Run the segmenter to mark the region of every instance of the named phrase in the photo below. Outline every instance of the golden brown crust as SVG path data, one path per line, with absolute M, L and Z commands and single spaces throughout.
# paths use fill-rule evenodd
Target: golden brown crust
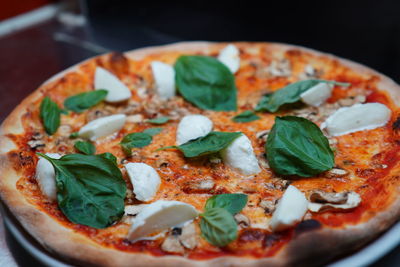
M 388 209 L 379 213 L 372 219 L 364 223 L 344 229 L 321 229 L 302 233 L 297 236 L 273 258 L 251 259 L 232 257 L 222 257 L 206 261 L 198 261 L 176 256 L 155 257 L 149 255 L 133 253 L 127 253 L 101 246 L 85 236 L 65 227 L 47 214 L 40 211 L 26 200 L 22 194 L 16 187 L 16 183 L 20 176 L 17 170 L 13 169 L 5 154 L 16 147 L 6 135 L 11 133 L 16 134 L 24 132 L 21 123 L 21 118 L 29 104 L 42 97 L 42 92 L 37 90 L 24 100 L 10 115 L 3 123 L 0 129 L 0 171 L 2 175 L 0 182 L 1 198 L 16 216 L 25 228 L 30 233 L 42 244 L 49 249 L 69 259 L 77 260 L 103 266 L 211 266 L 218 266 L 222 265 L 229 266 L 263 266 L 267 265 L 280 266 L 292 264 L 301 265 L 311 264 L 316 265 L 324 263 L 343 254 L 357 249 L 376 237 L 400 218 L 400 197 L 396 199 Z M 400 106 L 400 87 L 390 79 L 368 68 L 353 62 L 305 48 L 296 46 L 281 44 L 271 44 L 274 50 L 279 51 L 298 49 L 309 52 L 313 54 L 336 59 L 341 63 L 357 71 L 376 75 L 381 78 L 380 88 L 389 92 L 396 104 Z M 181 51 L 202 51 L 210 49 L 214 44 L 206 42 L 188 42 L 159 47 L 145 48 L 125 53 L 131 59 L 139 59 L 149 54 L 172 50 Z M 340 245 L 340 250 L 331 248 Z

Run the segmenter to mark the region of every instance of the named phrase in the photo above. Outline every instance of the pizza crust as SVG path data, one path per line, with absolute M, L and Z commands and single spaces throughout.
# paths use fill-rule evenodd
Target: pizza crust
M 39 211 L 36 207 L 29 203 L 15 186 L 20 177 L 17 170 L 14 170 L 7 158 L 6 153 L 16 148 L 13 142 L 5 135 L 23 133 L 23 128 L 21 122 L 21 118 L 29 104 L 41 98 L 43 93 L 37 89 L 19 105 L 14 110 L 3 123 L 0 129 L 0 171 L 2 175 L 0 182 L 1 197 L 26 230 L 48 249 L 62 256 L 67 260 L 74 262 L 95 264 L 102 266 L 238 266 L 279 266 L 295 264 L 300 265 L 317 265 L 325 263 L 342 255 L 356 250 L 375 238 L 400 219 L 400 196 L 386 210 L 381 212 L 365 223 L 339 230 L 329 229 L 314 230 L 302 233 L 297 236 L 273 258 L 251 259 L 228 256 L 202 261 L 191 260 L 180 256 L 171 256 L 157 257 L 149 255 L 136 253 L 128 253 L 101 246 L 85 236 L 65 227 L 46 213 Z M 379 87 L 388 92 L 396 104 L 400 106 L 400 87 L 389 78 L 373 70 L 353 62 L 306 48 L 290 45 L 274 43 L 269 46 L 275 51 L 283 51 L 293 49 L 298 49 L 318 56 L 322 56 L 334 59 L 358 72 L 376 75 L 382 79 Z M 227 44 L 203 42 L 185 42 L 170 45 L 140 49 L 128 52 L 125 55 L 133 59 L 140 59 L 151 53 L 160 53 L 166 51 L 178 51 L 182 52 L 199 51 L 216 51 Z M 76 65 L 48 80 L 45 84 L 53 81 L 70 71 L 76 70 Z M 340 250 L 336 245 L 340 243 Z M 244 45 L 248 43 L 238 43 Z

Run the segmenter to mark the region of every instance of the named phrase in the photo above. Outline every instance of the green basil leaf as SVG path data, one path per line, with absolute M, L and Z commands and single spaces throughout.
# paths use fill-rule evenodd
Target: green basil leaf
M 50 135 L 54 134 L 57 130 L 60 125 L 60 118 L 61 110 L 58 105 L 54 102 L 48 97 L 45 97 L 41 103 L 40 108 L 40 116 L 46 132 Z
M 234 194 L 223 194 L 215 195 L 209 198 L 206 203 L 205 208 L 207 210 L 214 208 L 223 208 L 225 209 L 233 215 L 234 215 L 242 210 L 246 205 L 248 198 L 248 196 L 244 194 L 236 193 Z
M 143 133 L 153 136 L 154 136 L 160 133 L 163 129 L 164 128 L 151 128 L 144 130 Z
M 263 96 L 258 104 L 255 109 L 257 111 L 265 111 L 274 112 L 278 111 L 281 106 L 288 104 L 294 103 L 300 100 L 300 95 L 304 92 L 320 83 L 325 83 L 343 86 L 349 86 L 349 83 L 342 83 L 334 81 L 320 80 L 315 80 L 311 79 L 297 82 L 290 84 L 285 87 L 274 92 L 274 93 Z
M 95 154 L 96 150 L 96 148 L 92 143 L 85 141 L 77 141 L 74 145 L 75 149 L 82 153 L 87 155 L 91 155 Z
M 241 132 L 211 132 L 207 135 L 190 141 L 184 144 L 178 146 L 174 146 L 164 147 L 157 150 L 157 151 L 166 149 L 175 148 L 183 152 L 184 156 L 189 158 L 194 157 L 202 156 L 216 153 L 227 147 L 234 140 L 242 134 Z
M 119 169 L 113 162 L 108 159 L 98 155 L 68 154 L 57 160 L 49 157 L 43 154 L 37 153 L 41 156 L 49 160 L 55 169 L 58 205 L 62 212 L 71 222 L 97 228 L 106 228 L 121 218 L 124 213 L 124 201 L 126 193 L 126 184 Z
M 212 208 L 207 210 L 201 214 L 201 219 L 200 223 L 201 233 L 204 239 L 208 242 L 214 245 L 219 247 L 223 247 L 227 245 L 233 241 L 237 238 L 237 224 L 232 214 L 226 210 L 222 208 Z
M 123 150 L 127 155 L 131 155 L 131 149 L 134 148 L 140 148 L 149 145 L 152 141 L 152 136 L 148 134 L 144 133 L 132 133 L 125 136 L 120 143 Z
M 111 161 L 115 164 L 118 165 L 117 160 L 117 159 L 113 154 L 109 152 L 104 152 L 106 153 L 98 154 L 98 155 Z
M 260 119 L 260 117 L 253 112 L 249 110 L 247 110 L 237 115 L 232 119 L 233 121 L 241 123 L 254 121 Z
M 147 122 L 154 124 L 163 124 L 169 121 L 171 119 L 167 117 L 158 117 L 158 118 L 147 120 Z
M 79 136 L 79 132 L 75 132 L 71 133 L 69 137 L 70 139 L 74 139 L 78 137 Z
M 293 116 L 286 116 L 284 117 L 276 117 L 274 125 L 269 133 L 265 147 L 266 151 L 266 155 L 270 166 L 277 174 L 284 175 L 296 175 L 304 177 L 310 177 L 333 168 L 334 164 L 334 154 L 330 148 L 328 140 L 317 125 L 306 119 Z
M 208 110 L 223 111 L 227 111 L 236 110 L 237 106 L 237 91 L 233 74 L 231 72 L 227 67 L 215 58 L 206 56 L 180 56 L 174 66 L 176 74 L 176 82 L 179 93 L 188 101 L 200 108 Z
M 75 95 L 68 98 L 64 101 L 64 106 L 68 109 L 78 113 L 82 112 L 87 109 L 98 104 L 99 103 L 105 98 L 108 92 L 105 90 L 93 90 L 95 91 L 86 92 Z

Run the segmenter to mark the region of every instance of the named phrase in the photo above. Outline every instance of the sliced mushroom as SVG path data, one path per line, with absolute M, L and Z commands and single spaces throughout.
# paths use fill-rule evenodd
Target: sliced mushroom
M 268 135 L 270 132 L 270 130 L 264 130 L 256 133 L 256 137 L 263 140 L 264 141 L 266 141 L 268 137 Z
M 338 168 L 334 168 L 330 170 L 325 173 L 325 176 L 329 178 L 338 178 L 343 177 L 349 174 L 350 173 L 346 170 Z
M 321 190 L 316 190 L 311 193 L 309 198 L 309 202 L 308 209 L 313 212 L 326 211 L 324 210 L 335 209 L 344 210 L 351 209 L 356 207 L 360 204 L 361 200 L 360 195 L 353 191 L 347 192 L 336 193 L 330 192 L 325 192 Z
M 123 218 L 122 216 L 122 221 L 126 223 L 132 223 L 134 218 L 146 205 L 147 204 L 140 204 L 138 205 L 129 205 L 125 206 L 124 213 L 125 211 Z
M 287 77 L 291 75 L 291 65 L 289 60 L 285 59 L 282 59 L 278 61 L 272 61 L 269 67 L 268 66 L 268 70 L 271 76 L 280 77 Z
M 277 201 L 275 200 L 262 200 L 259 204 L 260 207 L 264 209 L 266 214 L 272 214 L 274 211 L 276 207 Z
M 244 215 L 239 213 L 235 215 L 234 218 L 238 225 L 242 227 L 242 228 L 246 228 L 249 227 L 250 223 L 250 220 Z
M 208 177 L 209 178 L 192 180 L 185 182 L 182 186 L 182 190 L 187 193 L 197 193 L 206 192 L 214 188 L 215 184 L 214 180 L 212 178 Z
M 136 123 L 143 122 L 143 115 L 139 114 L 135 114 L 137 115 L 131 115 L 127 116 L 126 121 L 129 123 Z
M 45 147 L 45 142 L 42 140 L 31 140 L 26 143 L 33 149 L 42 148 L 40 147 Z
M 197 246 L 198 242 L 198 240 L 196 230 L 194 223 L 189 223 L 183 227 L 180 235 L 178 236 L 179 240 L 184 247 L 189 249 L 193 249 Z
M 184 248 L 181 244 L 178 237 L 174 235 L 169 235 L 164 241 L 161 246 L 161 249 L 164 251 L 172 253 L 180 253 L 180 254 L 184 253 Z

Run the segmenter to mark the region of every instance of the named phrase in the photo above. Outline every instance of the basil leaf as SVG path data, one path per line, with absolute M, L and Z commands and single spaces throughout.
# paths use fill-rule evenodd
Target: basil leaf
M 75 132 L 71 133 L 69 137 L 70 139 L 74 139 L 78 137 L 79 136 L 79 132 Z
M 208 199 L 206 203 L 205 208 L 206 210 L 214 208 L 223 208 L 225 209 L 233 215 L 239 212 L 244 208 L 246 204 L 248 199 L 247 195 L 238 193 L 234 193 L 236 194 L 223 194 L 215 195 Z
M 187 143 L 177 146 L 162 147 L 156 151 L 166 149 L 175 148 L 183 152 L 184 156 L 189 158 L 194 157 L 202 156 L 216 153 L 227 147 L 234 140 L 242 134 L 241 132 L 211 132 L 207 135 L 187 142 Z
M 54 167 L 56 176 L 57 198 L 59 207 L 63 213 L 71 222 L 97 228 L 106 228 L 121 218 L 124 213 L 124 201 L 126 193 L 126 184 L 118 167 L 110 160 L 98 155 L 68 154 L 57 160 L 49 157 L 43 154 L 37 153 L 41 156 L 47 159 Z
M 241 123 L 254 121 L 260 119 L 260 117 L 253 112 L 249 110 L 247 110 L 237 115 L 232 119 L 233 121 Z
M 148 134 L 144 133 L 132 133 L 125 136 L 120 143 L 123 150 L 127 155 L 131 155 L 131 149 L 134 148 L 140 148 L 149 145 L 152 141 L 152 136 Z
M 109 160 L 115 164 L 118 165 L 117 160 L 117 159 L 113 154 L 109 152 L 104 152 L 106 153 L 98 154 L 98 156 L 100 156 Z
M 286 116 L 284 117 L 276 117 L 274 125 L 269 133 L 265 147 L 266 151 L 266 155 L 270 166 L 277 174 L 284 175 L 296 175 L 304 177 L 310 177 L 333 168 L 334 164 L 334 155 L 329 145 L 328 139 L 324 135 L 318 126 L 312 122 L 303 118 L 292 116 Z
M 60 125 L 60 118 L 61 110 L 58 105 L 54 102 L 48 97 L 46 96 L 41 103 L 40 108 L 40 117 L 44 126 L 46 132 L 50 135 L 54 134 L 57 130 Z
M 92 143 L 85 141 L 77 141 L 74 145 L 75 149 L 82 153 L 87 155 L 91 155 L 95 154 L 96 150 L 96 148 Z
M 98 104 L 99 103 L 105 98 L 108 92 L 105 90 L 93 90 L 95 91 L 86 92 L 75 95 L 68 98 L 64 101 L 64 106 L 68 109 L 78 113 L 82 112 L 87 109 Z
M 170 119 L 167 117 L 158 117 L 158 118 L 147 120 L 147 122 L 154 124 L 163 124 L 169 121 Z
M 343 86 L 349 86 L 349 83 L 342 83 L 334 81 L 320 80 L 315 80 L 311 79 L 297 82 L 290 84 L 285 87 L 274 92 L 274 93 L 263 96 L 258 104 L 255 109 L 257 111 L 264 111 L 275 112 L 279 110 L 279 108 L 285 104 L 289 104 L 294 103 L 300 100 L 300 95 L 304 92 L 320 83 L 325 83 Z
M 158 134 L 164 129 L 162 128 L 150 128 L 145 130 L 144 129 L 143 133 L 153 136 Z
M 236 110 L 237 106 L 237 91 L 233 74 L 231 72 L 226 66 L 213 57 L 203 56 L 180 56 L 174 66 L 176 74 L 176 82 L 178 90 L 185 99 L 200 108 L 208 110 L 223 111 L 227 111 Z
M 205 240 L 214 245 L 219 247 L 223 247 L 227 245 L 233 241 L 237 238 L 237 224 L 233 216 L 226 210 L 222 208 L 212 208 L 207 210 L 201 214 L 201 218 L 200 225 L 202 235 Z
M 111 161 L 115 164 L 118 165 L 117 160 L 117 159 L 113 154 L 109 152 L 104 152 L 106 153 L 98 154 L 98 155 Z

